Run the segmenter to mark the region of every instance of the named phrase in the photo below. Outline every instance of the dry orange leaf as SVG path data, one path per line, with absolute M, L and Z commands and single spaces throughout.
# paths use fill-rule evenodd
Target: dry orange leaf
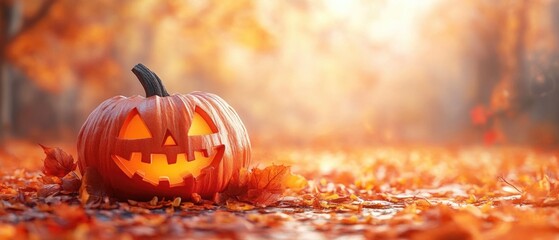
M 80 190 L 81 183 L 81 179 L 80 179 L 74 174 L 69 174 L 63 178 L 62 179 L 62 184 L 61 182 L 62 190 L 65 192 L 69 193 L 78 192 L 79 188 Z
M 37 195 L 39 197 L 47 197 L 55 194 L 60 192 L 61 188 L 62 187 L 58 184 L 45 184 L 38 190 Z
M 243 169 L 239 173 L 234 175 L 227 188 L 223 193 L 225 200 L 232 198 L 253 204 L 257 206 L 265 207 L 275 203 L 282 197 L 285 190 L 289 188 L 298 191 L 306 187 L 307 183 L 306 179 L 299 175 L 292 174 L 289 166 L 277 165 L 273 165 L 262 169 L 255 168 L 250 171 Z
M 63 177 L 76 168 L 76 164 L 72 156 L 68 154 L 61 149 L 57 147 L 53 148 L 47 147 L 43 145 L 40 145 L 43 149 L 46 156 L 44 160 L 43 173 L 48 176 Z
M 239 202 L 234 200 L 230 200 L 226 201 L 226 208 L 232 211 L 246 211 L 254 209 L 254 206 L 251 205 L 243 202 Z

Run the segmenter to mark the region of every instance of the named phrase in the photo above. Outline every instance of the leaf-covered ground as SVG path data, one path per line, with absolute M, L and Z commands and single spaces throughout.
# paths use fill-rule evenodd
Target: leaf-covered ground
M 127 238 L 158 237 L 258 239 L 379 239 L 402 238 L 425 239 L 548 239 L 559 237 L 559 164 L 556 152 L 540 152 L 524 148 L 470 148 L 456 149 L 425 147 L 384 147 L 349 149 L 285 149 L 269 151 L 258 151 L 254 154 L 255 170 L 248 170 L 218 199 L 206 200 L 195 197 L 189 200 L 155 198 L 148 202 L 116 202 L 104 197 L 88 207 L 76 187 L 76 174 L 71 173 L 59 178 L 43 171 L 43 153 L 39 146 L 20 144 L 0 154 L 0 235 L 0 239 L 29 238 Z

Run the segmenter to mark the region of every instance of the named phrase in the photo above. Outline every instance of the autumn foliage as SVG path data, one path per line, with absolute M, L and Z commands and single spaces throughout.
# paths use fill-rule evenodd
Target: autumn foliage
M 44 151 L 46 156 L 44 162 L 43 173 L 48 176 L 62 177 L 66 175 L 70 172 L 76 169 L 76 164 L 72 156 L 68 154 L 59 148 L 51 148 L 41 145 Z
M 184 239 L 548 239 L 559 236 L 559 179 L 557 66 L 559 34 L 558 1 L 540 0 L 506 1 L 258 1 L 139 1 L 9 0 L 0 2 L 0 110 L 0 239 Z M 102 101 L 112 96 L 137 94 L 139 85 L 129 80 L 128 69 L 135 62 L 143 60 L 163 75 L 175 91 L 216 90 L 241 112 L 257 148 L 252 154 L 254 165 L 232 170 L 233 178 L 213 197 L 194 191 L 179 197 L 154 196 L 144 201 L 114 198 L 99 173 L 92 169 L 77 173 L 75 158 L 61 149 L 70 150 L 77 146 L 54 148 L 28 143 L 32 138 L 73 140 L 86 115 Z M 422 145 L 427 143 L 449 144 L 442 148 Z M 539 148 L 512 146 L 506 144 L 533 144 Z M 89 155 L 99 152 L 96 144 Z
M 257 153 L 257 160 L 268 166 L 242 170 L 233 178 L 225 191 L 211 199 L 205 199 L 195 193 L 189 198 L 153 198 L 146 202 L 132 200 L 116 201 L 107 193 L 96 175 L 86 172 L 81 178 L 73 170 L 61 177 L 49 173 L 54 171 L 32 171 L 22 169 L 0 173 L 0 238 L 12 238 L 16 236 L 64 238 L 151 237 L 177 237 L 194 236 L 202 238 L 263 238 L 270 235 L 292 239 L 301 238 L 315 239 L 354 236 L 358 239 L 366 238 L 397 239 L 526 239 L 536 236 L 547 239 L 559 233 L 557 222 L 559 199 L 559 165 L 556 152 L 541 152 L 520 148 L 469 148 L 453 150 L 433 147 L 391 148 L 384 147 L 375 149 L 327 150 L 316 150 L 305 152 L 298 150 L 269 151 L 263 157 Z M 278 161 L 292 166 L 273 164 Z M 324 168 L 329 165 L 335 168 Z
M 243 201 L 259 206 L 265 207 L 274 204 L 282 197 L 284 192 L 288 189 L 297 190 L 301 190 L 306 187 L 307 183 L 305 178 L 299 175 L 292 174 L 289 166 L 273 165 L 262 169 L 255 168 L 250 171 L 243 169 L 233 177 L 227 188 L 222 194 L 222 202 L 224 198 L 227 201 L 231 199 Z
M 44 160 L 43 172 L 45 175 L 41 178 L 44 184 L 38 191 L 38 195 L 44 197 L 54 195 L 63 191 L 67 194 L 79 191 L 79 199 L 86 208 L 98 208 L 107 207 L 110 202 L 116 200 L 111 198 L 110 192 L 104 183 L 99 173 L 94 169 L 88 168 L 81 179 L 77 177 L 76 173 L 71 171 L 76 170 L 76 164 L 71 156 L 59 148 L 49 148 L 41 145 L 45 152 L 46 157 Z M 281 165 L 273 165 L 262 169 L 254 168 L 249 171 L 243 167 L 238 173 L 234 175 L 227 187 L 215 200 L 216 204 L 221 203 L 226 203 L 229 205 L 230 201 L 240 201 L 252 204 L 256 206 L 265 207 L 273 204 L 280 200 L 284 192 L 288 189 L 299 191 L 306 187 L 307 183 L 305 178 L 291 173 L 290 167 Z M 198 193 L 193 193 L 190 200 L 196 203 L 203 201 Z

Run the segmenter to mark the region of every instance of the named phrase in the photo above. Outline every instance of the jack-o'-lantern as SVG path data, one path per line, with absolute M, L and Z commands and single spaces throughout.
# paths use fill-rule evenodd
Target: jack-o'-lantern
M 141 64 L 137 64 L 132 70 L 140 81 L 146 93 L 146 97 L 139 96 L 127 97 L 119 96 L 106 100 L 91 113 L 82 127 L 78 139 L 79 168 L 82 173 L 88 168 L 94 168 L 102 178 L 105 184 L 115 197 L 126 199 L 149 199 L 154 196 L 191 198 L 192 193 L 197 193 L 206 198 L 211 197 L 225 188 L 233 174 L 250 163 L 250 144 L 247 132 L 237 113 L 221 98 L 213 94 L 201 92 L 169 95 L 157 75 Z

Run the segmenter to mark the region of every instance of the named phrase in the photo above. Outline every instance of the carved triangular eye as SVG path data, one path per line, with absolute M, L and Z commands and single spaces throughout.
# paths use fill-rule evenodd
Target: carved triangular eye
M 152 136 L 146 124 L 139 114 L 138 109 L 134 108 L 127 117 L 123 125 L 120 130 L 119 134 L 119 138 L 124 139 L 132 140 L 133 139 L 142 139 L 151 138 Z
M 188 132 L 188 136 L 205 135 L 214 133 L 218 133 L 217 128 L 212 120 L 206 112 L 205 112 L 201 109 L 197 107 L 195 109 L 194 115 L 192 119 L 192 123 Z

